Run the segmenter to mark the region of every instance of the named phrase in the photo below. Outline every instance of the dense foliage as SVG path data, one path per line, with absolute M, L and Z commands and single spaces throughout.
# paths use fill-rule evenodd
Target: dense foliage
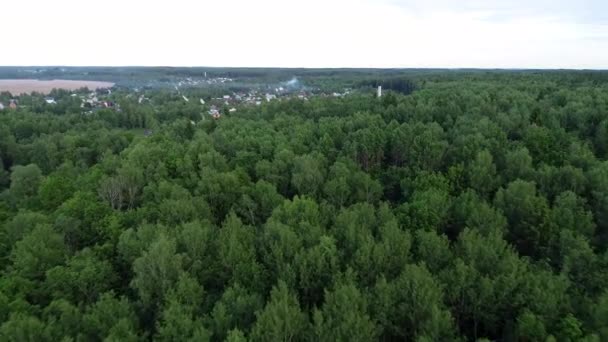
M 421 85 L 410 96 L 392 92 L 380 98 L 361 93 L 342 98 L 278 101 L 240 110 L 219 120 L 201 119 L 200 108 L 165 90 L 153 93 L 150 103 L 138 104 L 127 91 L 113 94 L 123 111 L 103 110 L 85 116 L 67 93 L 55 92 L 59 104 L 47 106 L 38 95 L 21 97 L 21 109 L 0 112 L 0 341 L 133 341 L 144 340 L 179 341 L 334 341 L 407 340 L 608 341 L 608 86 L 603 75 L 571 73 L 527 73 L 449 74 L 416 81 Z M 154 131 L 145 137 L 142 128 Z

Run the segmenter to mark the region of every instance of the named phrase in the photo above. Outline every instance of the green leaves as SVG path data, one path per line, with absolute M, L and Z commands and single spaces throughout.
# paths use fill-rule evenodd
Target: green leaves
M 337 161 L 330 169 L 328 179 L 323 188 L 324 193 L 330 202 L 338 208 L 359 202 L 376 203 L 382 194 L 382 187 L 378 181 L 374 179 L 368 174 L 357 169 L 353 163 L 348 161 Z
M 176 242 L 163 235 L 161 235 L 142 255 L 133 262 L 133 266 L 134 276 L 131 282 L 131 286 L 137 291 L 142 302 L 147 307 L 153 307 L 163 301 L 169 289 L 177 282 L 178 278 L 182 271 L 183 257 L 176 253 Z
M 45 330 L 44 323 L 35 317 L 25 315 L 20 313 L 17 313 L 13 315 L 12 314 L 9 320 L 0 326 L 0 339 L 11 342 L 30 341 L 52 341 L 52 339 Z
M 260 311 L 256 314 L 257 320 L 252 329 L 251 336 L 251 341 L 305 341 L 309 327 L 309 323 L 306 314 L 302 312 L 296 298 L 283 281 L 279 281 L 278 285 L 273 288 L 268 302 L 264 309 Z
M 261 288 L 260 280 L 262 269 L 256 259 L 255 242 L 255 233 L 252 227 L 243 225 L 241 221 L 234 214 L 230 214 L 224 223 L 218 238 L 218 244 L 219 259 L 222 270 L 220 274 L 224 277 L 225 281 L 231 284 L 236 283 L 256 288 Z
M 196 341 L 209 341 L 211 333 L 203 326 L 202 318 L 200 319 L 199 307 L 203 301 L 203 289 L 195 280 L 182 273 L 174 288 L 170 290 L 160 318 L 157 324 L 157 332 L 155 339 L 161 341 L 173 341 L 177 340 Z
M 468 178 L 470 187 L 476 190 L 480 194 L 487 197 L 493 193 L 500 184 L 500 178 L 497 174 L 496 167 L 493 162 L 492 154 L 487 150 L 483 150 L 477 154 L 475 158 L 468 167 Z
M 256 320 L 255 313 L 264 308 L 264 300 L 258 293 L 252 292 L 238 284 L 235 284 L 225 290 L 221 297 L 215 304 L 211 313 L 211 326 L 213 327 L 214 337 L 219 340 L 234 338 L 243 335 L 242 331 L 250 331 L 251 327 Z M 238 333 L 234 330 L 237 329 Z
M 432 340 L 439 340 L 450 339 L 453 335 L 454 331 L 451 314 L 443 305 L 442 287 L 433 277 L 424 266 L 407 265 L 400 276 L 395 280 L 387 282 L 384 278 L 380 278 L 373 291 L 372 317 L 377 321 L 383 329 L 381 336 L 385 338 L 396 338 L 407 339 L 426 338 Z
M 504 212 L 510 226 L 509 233 L 509 240 L 516 245 L 518 249 L 523 255 L 534 256 L 542 256 L 548 243 L 552 236 L 546 224 L 546 218 L 549 210 L 547 201 L 544 197 L 537 195 L 535 183 L 517 180 L 508 184 L 506 188 L 500 189 L 497 193 L 495 199 L 495 206 Z
M 55 266 L 62 264 L 65 260 L 66 250 L 62 237 L 57 233 L 48 225 L 39 225 L 22 239 L 16 243 L 11 255 L 13 272 L 27 279 L 42 281 L 45 275 L 45 272 Z
M 9 192 L 13 199 L 15 204 L 24 208 L 36 206 L 36 196 L 40 184 L 42 180 L 42 172 L 36 164 L 30 164 L 25 166 L 18 165 L 13 167 L 10 178 L 11 182 Z
M 82 302 L 89 303 L 94 302 L 100 294 L 113 288 L 117 280 L 114 271 L 110 262 L 100 258 L 90 249 L 84 249 L 69 260 L 66 266 L 57 266 L 51 269 L 46 272 L 46 285 L 55 298 L 64 298 L 69 300 L 74 304 Z
M 365 298 L 357 288 L 352 284 L 346 284 L 342 285 L 338 285 L 334 291 L 325 291 L 325 299 L 321 310 L 314 311 L 314 320 L 315 340 L 322 341 L 371 341 L 377 339 L 377 328 L 367 313 L 367 304 Z
M 58 105 L 44 106 L 41 95 L 21 95 L 19 113 L 0 112 L 0 340 L 5 341 L 312 341 L 512 341 L 607 341 L 608 271 L 608 142 L 608 89 L 605 75 L 593 72 L 452 72 L 389 71 L 410 74 L 418 89 L 408 95 L 391 93 L 379 101 L 355 86 L 370 78 L 384 78 L 385 71 L 326 71 L 294 70 L 309 87 L 301 94 L 306 100 L 284 98 L 259 106 L 235 105 L 238 110 L 208 121 L 207 108 L 223 95 L 255 98 L 281 80 L 284 71 L 230 70 L 237 77 L 232 85 L 180 88 L 178 92 L 142 87 L 137 94 L 126 88 L 114 89 L 111 95 L 53 91 Z M 109 109 L 80 112 L 80 97 L 99 96 L 120 103 L 121 111 Z M 251 88 L 246 84 L 270 71 L 267 84 Z M 322 97 L 316 92 L 342 92 L 351 87 L 348 97 Z M 154 78 L 169 71 L 171 80 L 188 70 L 152 71 Z M 147 71 L 136 70 L 130 83 Z M 4 104 L 12 97 L 3 92 L 0 97 Z
M 102 340 L 106 339 L 111 340 L 116 339 L 130 341 L 138 341 L 138 320 L 132 304 L 124 297 L 119 298 L 112 292 L 108 292 L 100 296 L 101 297 L 94 304 L 88 307 L 83 317 L 82 335 L 87 339 Z
M 324 161 L 318 156 L 306 155 L 294 158 L 294 167 L 292 175 L 292 184 L 300 195 L 307 195 L 313 197 L 315 197 L 325 179 L 324 170 Z

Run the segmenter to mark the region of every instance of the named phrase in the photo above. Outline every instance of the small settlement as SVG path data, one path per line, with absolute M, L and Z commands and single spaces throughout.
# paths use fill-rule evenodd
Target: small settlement
M 293 92 L 283 88 L 283 87 L 268 89 L 264 91 L 255 89 L 251 89 L 247 91 L 234 92 L 220 96 L 207 99 L 199 99 L 201 105 L 209 105 L 207 114 L 215 119 L 221 118 L 222 114 L 228 113 L 236 113 L 239 106 L 259 106 L 265 102 L 280 101 L 288 99 L 297 99 L 307 101 L 314 93 L 304 90 Z M 187 97 L 183 96 L 187 103 L 186 98 Z M 227 108 L 223 110 L 220 108 Z
M 94 91 L 84 95 L 72 94 L 73 97 L 79 97 L 81 100 L 81 107 L 87 115 L 91 114 L 97 110 L 105 108 L 114 109 L 121 112 L 120 106 L 106 97 L 111 94 L 111 90 L 107 89 L 102 91 Z
M 18 101 L 15 99 L 11 99 L 9 104 L 9 108 L 14 110 L 17 109 L 18 105 Z
M 248 89 L 226 93 L 220 96 L 208 98 L 199 98 L 203 117 L 207 115 L 216 120 L 221 118 L 223 114 L 233 114 L 242 106 L 259 106 L 265 103 L 295 99 L 307 101 L 313 96 L 328 97 L 342 97 L 350 94 L 351 90 L 346 88 L 344 92 L 322 93 L 314 92 L 309 88 L 300 86 L 296 78 L 288 82 L 283 82 L 281 86 L 255 86 Z M 121 112 L 120 105 L 112 100 L 112 93 L 110 89 L 99 89 L 89 92 L 75 92 L 71 94 L 71 98 L 79 98 L 83 115 L 90 115 L 101 109 L 111 109 Z M 212 85 L 220 85 L 234 82 L 232 78 L 222 77 L 207 78 L 206 73 L 204 78 L 185 78 L 171 84 L 183 101 L 187 103 L 191 102 L 193 94 L 181 91 L 189 88 L 197 88 Z M 149 97 L 152 93 L 144 91 L 144 89 L 156 89 L 152 87 L 145 87 L 143 88 L 134 88 L 137 104 L 143 105 L 154 101 Z M 46 105 L 55 105 L 62 100 L 49 96 L 44 98 Z M 17 100 L 11 100 L 7 106 L 11 109 L 16 109 L 18 105 Z M 7 108 L 5 104 L 0 103 L 0 110 Z

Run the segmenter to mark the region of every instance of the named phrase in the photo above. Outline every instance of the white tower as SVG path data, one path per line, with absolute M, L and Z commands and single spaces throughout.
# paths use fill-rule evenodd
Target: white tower
M 377 96 L 379 99 L 382 95 L 382 87 L 380 86 L 378 86 L 377 91 Z

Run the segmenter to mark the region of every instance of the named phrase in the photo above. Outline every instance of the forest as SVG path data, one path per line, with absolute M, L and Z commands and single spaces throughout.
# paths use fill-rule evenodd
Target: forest
M 172 89 L 149 90 L 150 101 L 139 104 L 131 89 L 116 90 L 111 96 L 122 110 L 102 109 L 85 116 L 69 91 L 52 91 L 57 104 L 46 104 L 41 94 L 21 95 L 18 109 L 0 111 L 0 341 L 597 341 L 608 341 L 608 73 L 596 72 L 502 72 L 438 71 L 411 74 L 408 82 L 394 81 L 396 76 L 335 71 L 318 81 L 330 87 L 344 84 L 383 85 L 383 76 L 399 88 L 376 97 L 373 91 L 355 91 L 344 97 L 315 96 L 305 101 L 295 98 L 243 107 L 216 120 L 201 114 L 201 104 L 185 101 Z M 11 94 L 1 93 L 0 102 L 8 103 Z

